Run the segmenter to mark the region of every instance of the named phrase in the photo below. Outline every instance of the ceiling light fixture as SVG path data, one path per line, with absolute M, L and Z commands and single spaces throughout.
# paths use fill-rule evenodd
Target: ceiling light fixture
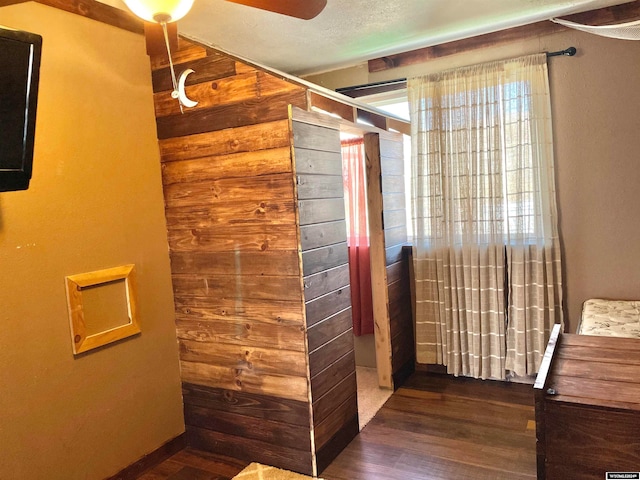
M 136 15 L 146 21 L 162 24 L 176 21 L 184 17 L 189 11 L 193 4 L 193 0 L 123 0 L 128 8 Z
M 183 106 L 192 107 L 198 103 L 188 99 L 184 91 L 184 82 L 182 77 L 186 78 L 186 75 L 181 76 L 180 85 L 177 81 L 171 55 L 169 39 L 167 31 L 167 23 L 176 21 L 184 17 L 192 7 L 194 0 L 123 0 L 127 6 L 135 15 L 148 22 L 160 24 L 162 28 L 168 57 L 172 81 L 173 89 L 171 96 L 179 101 L 180 109 L 183 113 Z M 191 69 L 188 73 L 194 73 Z

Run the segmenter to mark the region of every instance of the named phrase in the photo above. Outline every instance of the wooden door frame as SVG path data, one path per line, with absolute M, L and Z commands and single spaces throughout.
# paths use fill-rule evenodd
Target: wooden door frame
M 374 331 L 376 362 L 379 386 L 381 387 L 393 389 L 391 333 L 390 329 L 385 247 L 383 217 L 382 176 L 380 150 L 380 133 L 369 132 L 364 134 L 364 143 L 367 179 L 367 197 L 369 216 L 369 227 L 371 270 L 371 279 L 373 299 Z

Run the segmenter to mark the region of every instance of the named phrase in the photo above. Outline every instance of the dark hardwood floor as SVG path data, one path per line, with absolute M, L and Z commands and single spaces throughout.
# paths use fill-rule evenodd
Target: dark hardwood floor
M 404 386 L 396 391 L 374 418 L 338 457 L 320 476 L 327 480 L 449 480 L 465 478 L 498 480 L 536 479 L 535 430 L 532 386 L 528 385 L 476 380 L 417 372 L 407 380 Z M 186 449 L 140 477 L 144 480 L 221 480 L 231 478 L 249 463 Z
M 238 460 L 232 458 L 200 451 L 189 448 L 185 448 L 149 471 L 138 477 L 139 480 L 227 480 L 236 475 L 251 462 Z
M 463 478 L 484 479 L 536 479 L 535 430 L 532 386 L 470 379 L 423 373 L 415 373 L 402 388 L 397 390 L 360 434 L 321 475 L 329 480 L 406 480 L 459 479 Z

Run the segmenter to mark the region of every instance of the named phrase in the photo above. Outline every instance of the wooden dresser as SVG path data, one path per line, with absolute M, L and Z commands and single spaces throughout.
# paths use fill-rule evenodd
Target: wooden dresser
M 560 325 L 555 325 L 534 387 L 535 393 L 538 479 L 591 479 L 604 480 L 607 472 L 640 472 L 640 339 L 564 334 L 560 333 Z

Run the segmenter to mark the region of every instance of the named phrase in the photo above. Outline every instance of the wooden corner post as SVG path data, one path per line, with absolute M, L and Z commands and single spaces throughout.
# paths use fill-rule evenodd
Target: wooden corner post
M 383 203 L 381 177 L 380 137 L 378 133 L 366 133 L 364 139 L 367 180 L 367 196 L 369 216 L 371 275 L 373 302 L 374 329 L 378 378 L 380 387 L 393 388 L 392 369 L 392 356 L 389 314 L 389 302 L 387 284 L 386 257 L 383 218 Z

